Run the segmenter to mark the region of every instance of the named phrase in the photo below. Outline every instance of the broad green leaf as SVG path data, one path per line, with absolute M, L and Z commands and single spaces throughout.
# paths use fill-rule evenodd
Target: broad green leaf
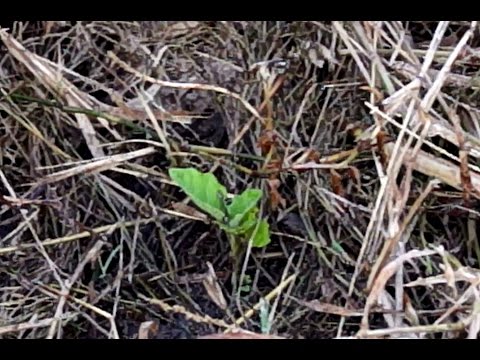
M 257 218 L 258 208 L 254 208 L 248 212 L 242 223 L 241 222 L 239 226 L 233 227 L 228 224 L 219 224 L 222 229 L 227 232 L 234 235 L 244 235 L 249 232 L 252 228 L 256 226 L 257 220 Z
M 228 214 L 229 218 L 229 226 L 232 228 L 239 226 L 243 221 L 246 216 L 251 210 L 255 208 L 262 195 L 262 191 L 257 189 L 247 189 L 241 194 L 234 197 L 231 203 L 227 207 Z
M 252 242 L 252 247 L 261 248 L 266 246 L 270 243 L 269 224 L 265 220 L 261 220 L 256 233 L 252 235 L 254 235 Z M 252 234 L 255 230 L 256 226 L 252 229 Z
M 216 221 L 222 222 L 226 215 L 224 211 L 223 198 L 227 193 L 226 188 L 220 184 L 214 175 L 210 173 L 203 173 L 193 168 L 169 168 L 169 174 L 172 180 L 190 197 L 194 204 L 214 218 Z

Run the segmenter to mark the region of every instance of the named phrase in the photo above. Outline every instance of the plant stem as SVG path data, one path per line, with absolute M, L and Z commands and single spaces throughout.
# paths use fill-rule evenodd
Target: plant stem
M 229 241 L 231 251 L 230 252 L 231 257 L 233 262 L 232 271 L 232 276 L 231 280 L 232 288 L 232 294 L 235 294 L 237 289 L 237 283 L 238 277 L 237 275 L 240 263 L 239 258 L 240 260 L 239 251 L 239 245 L 238 240 L 235 235 L 228 233 L 226 233 Z
M 29 103 L 36 103 L 48 107 L 56 108 L 67 113 L 78 114 L 84 114 L 88 116 L 96 117 L 100 117 L 105 119 L 111 122 L 116 123 L 122 124 L 133 130 L 139 131 L 143 133 L 148 133 L 155 138 L 157 135 L 150 131 L 135 124 L 129 120 L 115 116 L 105 112 L 96 110 L 74 107 L 70 106 L 66 106 L 56 101 L 47 100 L 29 96 L 17 93 L 13 93 L 8 95 L 12 100 L 21 101 Z

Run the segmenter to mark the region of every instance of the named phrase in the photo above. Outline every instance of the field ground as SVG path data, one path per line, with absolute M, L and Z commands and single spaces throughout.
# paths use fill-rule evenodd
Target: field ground
M 477 236 L 480 192 L 480 144 L 479 107 L 480 33 L 477 23 L 455 22 L 18 22 L 0 24 L 0 338 L 158 338 L 238 337 L 323 338 L 350 337 L 476 338 L 480 329 L 480 248 Z M 231 255 L 228 237 L 168 177 L 170 167 L 189 167 L 213 172 L 232 195 L 254 186 L 263 190 L 259 214 L 269 222 L 271 243 L 262 249 L 249 246 L 237 256 Z

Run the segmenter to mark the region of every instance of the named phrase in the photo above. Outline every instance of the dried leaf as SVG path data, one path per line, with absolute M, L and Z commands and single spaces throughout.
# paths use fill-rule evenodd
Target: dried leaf
M 378 153 L 379 153 L 381 162 L 382 164 L 386 169 L 388 161 L 386 154 L 384 150 L 384 145 L 386 142 L 387 134 L 383 131 L 379 131 L 376 137 Z
M 346 191 L 345 190 L 342 183 L 342 177 L 338 172 L 333 169 L 330 169 L 330 178 L 332 190 L 335 194 L 344 197 Z
M 136 98 L 126 103 L 118 96 L 112 94 L 111 96 L 112 100 L 118 107 L 106 106 L 105 109 L 111 115 L 130 120 L 135 121 L 142 119 L 150 119 L 149 115 L 143 106 L 140 99 Z M 193 118 L 206 118 L 203 114 L 199 113 L 189 112 L 180 110 L 180 111 L 167 111 L 159 109 L 150 109 L 153 116 L 156 120 L 175 122 L 185 124 L 191 124 Z
M 357 167 L 351 166 L 348 169 L 348 176 L 355 181 L 356 184 L 358 188 L 361 188 L 362 183 L 361 182 L 361 176 L 360 171 Z
M 138 333 L 138 339 L 148 339 L 155 335 L 158 331 L 158 326 L 157 322 L 153 321 L 148 321 L 141 323 Z
M 212 265 L 210 262 L 207 262 L 208 270 L 206 277 L 203 280 L 203 284 L 210 298 L 217 306 L 223 310 L 227 309 L 227 304 L 221 289 L 218 283 L 218 280 L 216 274 Z
M 309 149 L 305 152 L 307 153 L 306 158 L 307 160 L 315 162 L 319 162 L 321 157 L 319 151 L 313 149 Z
M 267 181 L 268 187 L 269 185 L 270 202 L 272 210 L 276 210 L 278 207 L 278 205 L 281 205 L 284 209 L 286 206 L 286 201 L 281 195 L 278 190 L 278 189 L 280 185 L 281 184 L 279 179 L 268 179 Z
M 277 135 L 271 130 L 264 130 L 259 138 L 257 142 L 257 145 L 261 150 L 262 155 L 265 156 L 271 152 L 276 143 Z
M 360 310 L 351 310 L 335 305 L 318 301 L 319 300 L 308 301 L 296 300 L 301 304 L 317 312 L 336 315 L 348 317 L 361 317 L 364 313 Z

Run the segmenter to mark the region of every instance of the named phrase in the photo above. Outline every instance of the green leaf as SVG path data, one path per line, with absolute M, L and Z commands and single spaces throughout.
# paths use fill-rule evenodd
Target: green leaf
M 346 253 L 338 241 L 332 240 L 332 244 L 331 246 L 333 251 L 334 251 L 338 254 Z
M 254 235 L 252 242 L 252 247 L 261 248 L 267 246 L 270 242 L 269 225 L 267 221 L 265 220 L 261 220 L 256 233 L 252 235 Z M 252 234 L 254 232 L 256 227 L 255 226 L 252 230 Z
M 233 227 L 228 224 L 219 224 L 222 229 L 227 232 L 234 235 L 244 235 L 250 231 L 250 230 L 256 226 L 257 222 L 257 218 L 258 208 L 254 208 L 248 212 L 246 216 L 243 220 L 238 226 L 234 227 Z
M 250 276 L 246 274 L 243 280 L 242 285 L 240 288 L 240 292 L 250 293 L 251 289 L 252 280 Z
M 229 226 L 232 228 L 238 227 L 243 221 L 247 215 L 251 210 L 255 208 L 262 195 L 262 191 L 258 189 L 247 189 L 241 194 L 234 197 L 231 203 L 227 207 L 228 214 L 229 218 Z
M 169 171 L 169 175 L 174 182 L 190 197 L 194 204 L 214 218 L 216 221 L 222 222 L 226 215 L 224 211 L 223 199 L 227 194 L 226 188 L 220 184 L 214 175 L 210 173 L 203 173 L 193 168 L 171 168 Z

